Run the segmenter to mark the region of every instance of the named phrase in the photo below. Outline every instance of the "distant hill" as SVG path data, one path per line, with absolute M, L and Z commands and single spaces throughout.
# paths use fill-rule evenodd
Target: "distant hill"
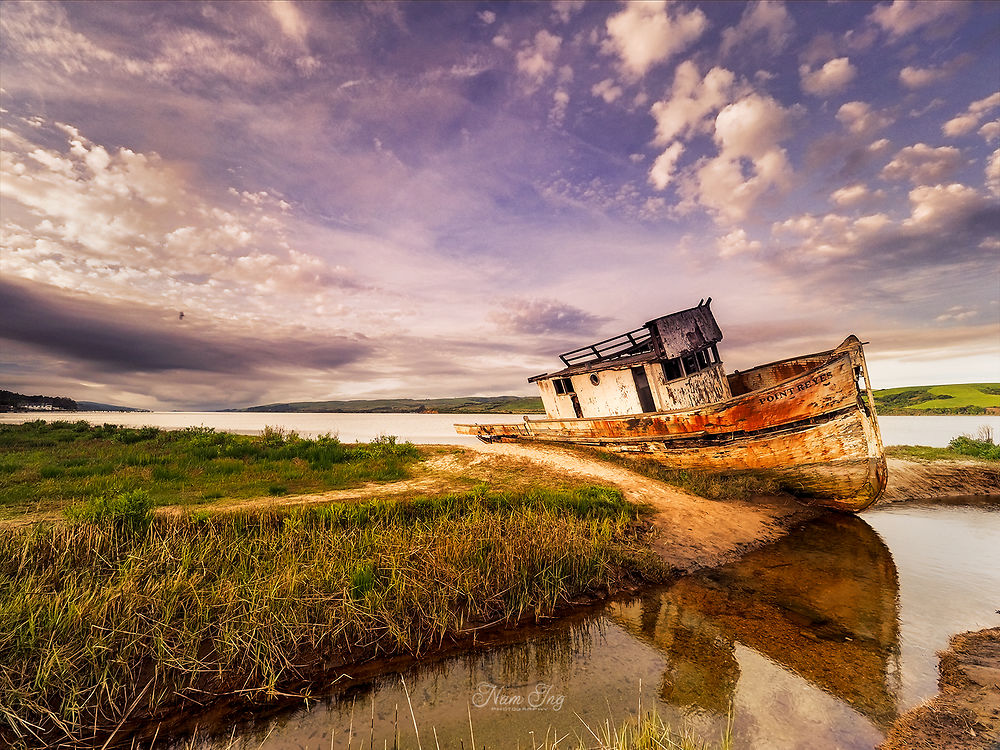
M 925 386 L 913 386 L 878 390 L 874 391 L 877 412 L 881 415 L 929 415 L 970 414 L 1000 414 L 1000 383 L 980 383 Z
M 79 409 L 82 411 L 107 412 L 148 412 L 149 410 L 111 404 L 97 402 L 83 401 L 78 401 Z
M 0 411 L 16 411 L 29 410 L 48 411 L 52 410 L 65 411 L 78 411 L 78 405 L 76 401 L 67 397 L 59 397 L 36 395 L 30 396 L 6 390 L 0 390 Z
M 540 397 L 508 396 L 489 397 L 463 397 L 436 399 L 381 399 L 277 403 L 250 407 L 242 409 L 228 409 L 223 411 L 260 412 L 305 412 L 328 413 L 439 413 L 450 414 L 473 413 L 544 413 Z

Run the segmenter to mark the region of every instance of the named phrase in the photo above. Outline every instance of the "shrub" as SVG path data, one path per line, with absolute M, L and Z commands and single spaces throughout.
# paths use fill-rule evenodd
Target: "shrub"
M 134 529 L 147 527 L 152 519 L 152 502 L 146 490 L 125 490 L 98 496 L 81 503 L 70 506 L 66 509 L 66 516 L 73 522 L 85 522 Z
M 949 448 L 957 453 L 987 460 L 1000 460 L 1000 446 L 994 443 L 991 428 L 987 426 L 981 426 L 976 436 L 964 435 L 953 438 L 949 443 Z

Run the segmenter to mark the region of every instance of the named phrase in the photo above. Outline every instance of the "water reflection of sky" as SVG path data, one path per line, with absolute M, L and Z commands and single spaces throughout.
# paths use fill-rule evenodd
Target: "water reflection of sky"
M 938 675 L 935 653 L 947 647 L 949 637 L 955 633 L 1000 625 L 1000 545 L 1000 513 L 965 507 L 942 507 L 903 505 L 865 513 L 864 520 L 878 531 L 891 549 L 899 573 L 902 676 L 901 708 L 906 709 L 935 693 Z
M 407 692 L 393 675 L 268 721 L 237 729 L 239 748 L 330 747 L 332 732 L 342 748 L 353 723 L 355 743 L 392 746 L 398 730 L 400 747 L 417 747 L 407 696 L 408 690 L 424 747 L 442 747 L 470 746 L 473 732 L 478 747 L 523 747 L 562 735 L 599 736 L 609 718 L 618 722 L 637 711 L 641 699 L 643 709 L 655 706 L 666 720 L 689 727 L 711 741 L 719 737 L 732 710 L 736 746 L 754 748 L 873 748 L 895 715 L 936 692 L 937 650 L 944 648 L 951 633 L 999 624 L 997 593 L 1000 589 L 1000 514 L 962 508 L 907 506 L 871 512 L 863 518 L 832 515 L 733 565 L 605 608 L 602 613 L 573 622 L 555 624 L 526 643 L 509 644 L 434 663 L 406 674 Z M 562 697 L 561 709 L 532 710 L 528 698 L 540 682 L 551 686 L 550 694 Z M 483 683 L 497 686 L 496 694 L 512 701 L 474 701 Z M 226 748 L 233 727 L 224 727 L 225 740 L 204 742 L 202 747 Z M 374 700 L 375 732 L 370 728 Z

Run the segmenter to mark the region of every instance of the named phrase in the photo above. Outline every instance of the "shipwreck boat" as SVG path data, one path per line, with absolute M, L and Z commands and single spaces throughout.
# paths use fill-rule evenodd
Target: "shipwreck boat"
M 769 474 L 798 497 L 818 505 L 857 513 L 876 501 L 886 486 L 887 468 L 861 341 L 852 334 L 834 349 L 769 363 L 727 375 L 716 345 L 724 338 L 711 310 L 711 297 L 695 307 L 652 320 L 640 328 L 560 355 L 564 369 L 528 378 L 539 386 L 547 418 L 525 418 L 523 424 L 457 424 L 456 431 L 488 441 L 544 441 L 583 444 L 617 452 L 649 456 L 675 468 L 729 473 L 747 471 Z

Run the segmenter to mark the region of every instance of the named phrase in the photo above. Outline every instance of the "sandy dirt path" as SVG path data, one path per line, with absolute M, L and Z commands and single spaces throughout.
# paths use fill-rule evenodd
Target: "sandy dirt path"
M 651 520 L 658 533 L 652 541 L 651 547 L 672 567 L 685 571 L 716 566 L 735 559 L 749 549 L 779 538 L 795 523 L 820 514 L 784 497 L 762 497 L 749 501 L 718 501 L 710 500 L 617 466 L 553 446 L 529 446 L 512 443 L 495 443 L 481 446 L 476 450 L 488 455 L 513 456 L 544 464 L 560 471 L 618 487 L 629 501 L 650 506 L 655 511 Z

